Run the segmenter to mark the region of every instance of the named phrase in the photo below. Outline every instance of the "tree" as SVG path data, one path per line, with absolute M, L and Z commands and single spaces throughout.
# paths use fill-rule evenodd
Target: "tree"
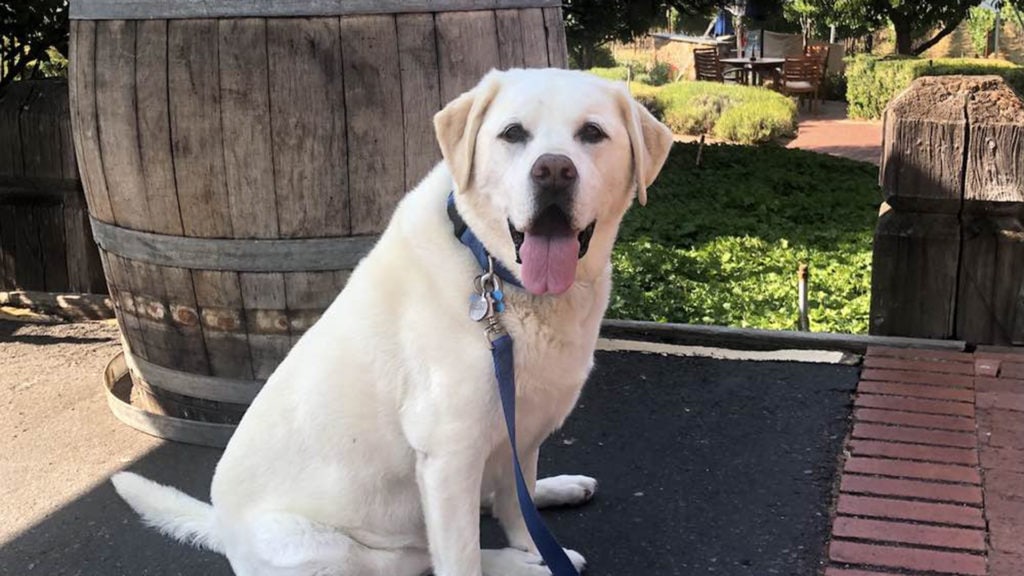
M 673 8 L 682 14 L 707 13 L 718 4 L 718 0 L 565 0 L 563 7 L 569 53 L 580 68 L 593 67 L 597 49 L 602 45 L 612 41 L 627 42 L 644 33 L 657 23 L 663 21 L 669 8 Z
M 824 15 L 824 11 L 819 3 L 814 0 L 791 0 L 784 5 L 784 13 L 788 19 L 798 21 L 800 25 L 805 49 L 811 37 L 813 29 L 817 21 L 821 19 Z
M 990 36 L 996 24 L 996 12 L 985 7 L 977 6 L 971 8 L 968 19 L 966 21 L 968 30 L 973 47 L 979 56 L 986 56 L 988 52 Z
M 13 81 L 29 72 L 29 67 L 37 68 L 50 62 L 54 58 L 53 50 L 65 58 L 67 54 L 69 29 L 67 0 L 0 0 L 0 94 Z
M 931 0 L 924 2 L 909 0 L 835 0 L 836 16 L 844 19 L 848 22 L 852 19 L 858 19 L 867 24 L 877 25 L 888 22 L 892 25 L 896 38 L 896 53 L 903 55 L 919 55 L 929 49 L 955 30 L 968 15 L 970 8 L 978 4 L 978 0 Z

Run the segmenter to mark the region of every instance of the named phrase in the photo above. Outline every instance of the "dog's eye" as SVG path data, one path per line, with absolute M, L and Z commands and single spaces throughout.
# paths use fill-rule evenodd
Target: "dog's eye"
M 599 142 L 608 138 L 607 134 L 596 124 L 592 122 L 586 122 L 577 133 L 577 136 L 582 142 L 591 144 Z
M 519 123 L 513 123 L 506 127 L 501 133 L 499 137 L 509 143 L 521 143 L 527 141 L 530 136 L 529 132 Z

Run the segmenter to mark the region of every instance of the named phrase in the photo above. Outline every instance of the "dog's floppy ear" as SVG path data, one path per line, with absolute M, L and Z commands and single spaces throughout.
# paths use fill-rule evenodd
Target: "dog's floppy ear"
M 624 110 L 624 119 L 627 127 L 632 149 L 634 174 L 638 201 L 642 206 L 647 204 L 647 187 L 653 183 L 667 158 L 673 142 L 673 135 L 670 129 L 660 122 L 643 106 L 634 100 L 623 86 L 620 97 Z
M 484 114 L 500 88 L 500 73 L 492 70 L 480 82 L 477 86 L 453 100 L 434 116 L 435 133 L 444 159 L 448 165 L 458 190 L 463 191 L 467 189 L 471 180 L 477 136 Z

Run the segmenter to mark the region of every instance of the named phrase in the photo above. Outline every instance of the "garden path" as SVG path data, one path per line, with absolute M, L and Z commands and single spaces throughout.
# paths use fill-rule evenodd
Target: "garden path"
M 797 137 L 786 144 L 787 148 L 798 148 L 872 163 L 878 165 L 881 157 L 882 131 L 882 121 L 852 120 L 848 118 L 846 102 L 825 101 L 815 113 L 801 108 L 798 119 L 799 128 Z
M 1018 535 L 1024 527 L 1024 426 L 1020 423 L 1024 405 L 1024 349 L 981 347 L 973 353 L 962 353 L 882 348 L 868 348 L 854 402 L 853 431 L 846 447 L 829 552 L 830 565 L 825 576 L 881 576 L 922 572 L 982 576 L 1018 576 L 1024 573 L 1024 548 Z

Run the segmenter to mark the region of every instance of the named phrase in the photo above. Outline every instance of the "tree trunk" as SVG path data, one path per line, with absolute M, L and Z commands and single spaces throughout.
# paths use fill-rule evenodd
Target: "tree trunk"
M 912 25 L 909 19 L 905 20 L 901 18 L 891 18 L 896 36 L 896 53 L 902 55 L 914 55 Z
M 955 30 L 963 20 L 963 18 L 953 21 L 948 24 L 932 38 L 914 48 L 912 52 L 913 55 L 920 55 L 929 49 Z

